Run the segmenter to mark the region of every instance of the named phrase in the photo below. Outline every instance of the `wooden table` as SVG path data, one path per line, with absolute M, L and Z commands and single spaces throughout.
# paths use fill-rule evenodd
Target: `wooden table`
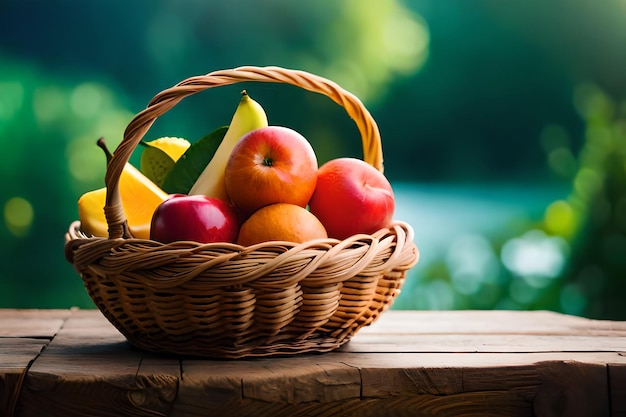
M 0 310 L 0 416 L 273 416 L 460 416 L 626 416 L 626 322 L 597 321 L 543 311 L 525 312 L 503 311 L 388 311 L 371 327 L 363 329 L 341 351 L 287 357 L 238 360 L 204 360 L 161 356 L 133 350 L 121 335 L 95 310 Z

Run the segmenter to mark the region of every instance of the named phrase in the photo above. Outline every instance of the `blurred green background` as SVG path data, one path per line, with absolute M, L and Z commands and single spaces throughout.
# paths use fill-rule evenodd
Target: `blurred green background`
M 111 149 L 119 143 L 126 125 L 158 92 L 190 76 L 242 65 L 275 65 L 306 70 L 330 78 L 360 97 L 378 122 L 383 140 L 385 172 L 396 190 L 397 216 L 414 226 L 421 262 L 411 271 L 394 309 L 546 309 L 595 318 L 626 319 L 626 122 L 626 0 L 564 0 L 530 1 L 322 0 L 311 2 L 233 0 L 228 2 L 209 0 L 67 1 L 3 0 L 0 4 L 0 243 L 0 307 L 33 308 L 93 307 L 76 273 L 63 257 L 64 233 L 77 216 L 76 201 L 83 192 L 102 187 L 106 160 L 94 141 L 104 135 Z M 325 98 L 289 86 L 249 84 L 244 87 L 266 109 L 270 122 L 296 128 L 314 144 L 320 163 L 337 156 L 361 156 L 359 133 L 341 109 Z M 186 100 L 158 120 L 144 139 L 179 135 L 193 141 L 231 120 L 242 84 L 210 90 Z

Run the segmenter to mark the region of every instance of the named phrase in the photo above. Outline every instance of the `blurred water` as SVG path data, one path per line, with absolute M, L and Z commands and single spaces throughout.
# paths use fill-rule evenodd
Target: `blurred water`
M 395 218 L 409 223 L 415 231 L 415 241 L 420 251 L 420 261 L 412 273 L 417 274 L 421 268 L 442 257 L 453 242 L 458 238 L 468 235 L 506 236 L 515 226 L 541 220 L 548 205 L 556 200 L 565 198 L 569 191 L 567 187 L 550 185 L 492 184 L 461 185 L 455 184 L 427 184 L 393 183 L 396 200 L 396 209 Z

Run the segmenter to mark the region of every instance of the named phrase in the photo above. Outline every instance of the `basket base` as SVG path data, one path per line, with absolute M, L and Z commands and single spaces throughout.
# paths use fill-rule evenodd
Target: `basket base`
M 253 250 L 235 245 L 218 243 L 203 245 L 192 242 L 178 242 L 167 245 L 152 241 L 132 238 L 126 239 L 88 238 L 78 233 L 80 225 L 74 224 L 67 235 L 66 253 L 83 280 L 86 290 L 100 311 L 134 347 L 147 351 L 199 357 L 236 358 L 333 351 L 346 343 L 363 327 L 372 323 L 392 304 L 404 282 L 407 271 L 418 261 L 418 251 L 412 240 L 412 229 L 406 223 L 397 222 L 389 229 L 382 229 L 373 235 L 357 235 L 344 241 L 328 240 L 302 243 L 270 242 Z

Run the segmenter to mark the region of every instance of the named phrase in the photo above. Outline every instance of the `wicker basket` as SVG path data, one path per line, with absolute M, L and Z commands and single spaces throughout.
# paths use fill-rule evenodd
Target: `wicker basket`
M 362 138 L 365 161 L 382 171 L 382 151 L 379 133 L 375 121 L 357 98 L 331 81 L 309 73 L 275 67 L 242 67 L 189 78 L 155 96 L 146 108 L 131 121 L 107 168 L 105 182 L 108 190 L 105 209 L 109 231 L 109 238 L 87 236 L 81 232 L 79 221 L 72 223 L 66 236 L 65 255 L 81 276 L 91 298 L 107 319 L 135 346 L 144 350 L 202 357 L 233 358 L 332 351 L 345 343 L 361 328 L 373 322 L 392 302 L 399 292 L 407 271 L 418 261 L 418 251 L 413 241 L 413 230 L 407 223 L 399 222 L 372 235 L 357 235 L 342 241 L 330 238 L 299 244 L 284 242 L 269 242 L 248 247 L 225 243 L 200 244 L 191 242 L 162 243 L 132 237 L 127 227 L 118 187 L 119 178 L 125 164 L 153 122 L 185 97 L 210 88 L 248 81 L 291 84 L 313 92 L 324 94 L 341 106 L 356 123 Z

